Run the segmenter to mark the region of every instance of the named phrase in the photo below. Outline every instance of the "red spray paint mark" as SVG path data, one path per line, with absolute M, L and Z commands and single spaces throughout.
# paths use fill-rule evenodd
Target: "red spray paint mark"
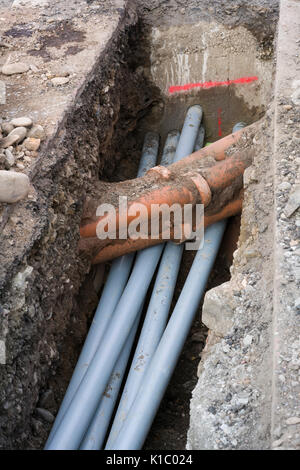
M 258 80 L 258 76 L 255 76 L 251 77 L 242 77 L 237 79 L 222 81 L 217 81 L 213 82 L 211 81 L 207 82 L 191 83 L 179 86 L 170 86 L 169 89 L 169 93 L 171 94 L 177 92 L 190 90 L 191 89 L 200 87 L 201 88 L 208 89 L 213 87 L 222 86 L 227 86 L 233 84 L 243 84 L 252 82 Z
M 220 136 L 222 136 L 221 123 L 221 111 L 222 111 L 220 107 L 218 110 L 218 136 L 222 137 Z

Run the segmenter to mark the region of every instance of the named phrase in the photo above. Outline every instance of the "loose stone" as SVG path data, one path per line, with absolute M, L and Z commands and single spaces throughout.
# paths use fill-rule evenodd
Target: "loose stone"
M 15 118 L 10 121 L 10 125 L 11 124 L 15 127 L 29 127 L 33 125 L 32 119 L 26 116 L 23 117 Z
M 46 135 L 45 136 L 45 131 L 43 127 L 41 125 L 37 124 L 38 125 L 35 125 L 30 129 L 28 133 L 28 137 L 39 139 L 42 141 L 45 139 Z
M 69 78 L 65 77 L 56 77 L 52 79 L 51 78 L 51 83 L 55 86 L 60 86 L 68 83 L 69 82 Z
M 9 149 L 6 149 L 5 152 L 5 163 L 8 168 L 8 169 L 15 164 L 15 159 L 12 153 Z
M 22 173 L 11 171 L 0 170 L 0 202 L 7 203 L 13 203 L 18 201 L 24 198 L 28 195 L 30 184 L 28 176 Z
M 36 408 L 36 414 L 44 420 L 49 423 L 52 423 L 54 421 L 54 417 L 52 413 L 45 409 L 41 408 Z
M 17 138 L 14 143 L 18 144 L 19 143 L 23 141 L 27 134 L 27 129 L 24 127 L 16 127 L 15 129 L 8 134 L 7 139 L 12 136 L 17 136 Z
M 293 425 L 300 424 L 300 417 L 293 416 L 295 417 L 291 417 L 286 420 L 286 424 L 289 425 Z
M 0 80 L 0 104 L 6 104 L 6 87 L 5 82 L 4 82 Z
M 28 71 L 29 70 L 29 66 L 28 65 L 24 63 L 19 62 L 17 63 L 7 64 L 2 67 L 2 73 L 5 75 L 10 75 L 23 73 Z
M 8 135 L 14 128 L 14 126 L 10 123 L 3 123 L 1 124 L 2 132 L 6 135 Z
M 34 151 L 38 150 L 38 149 L 40 145 L 40 139 L 32 138 L 34 137 L 28 137 L 30 138 L 26 138 L 25 142 L 24 140 L 24 145 L 26 149 L 30 151 Z

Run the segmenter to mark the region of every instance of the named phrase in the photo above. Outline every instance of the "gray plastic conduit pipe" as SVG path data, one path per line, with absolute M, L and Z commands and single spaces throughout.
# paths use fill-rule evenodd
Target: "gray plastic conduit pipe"
M 62 419 L 60 424 L 47 449 L 68 450 L 73 450 L 78 448 L 89 425 L 104 392 L 108 381 L 118 358 L 136 318 L 146 294 L 163 249 L 164 245 L 160 244 L 143 250 L 137 254 L 135 265 L 106 332 L 102 339 L 92 360 L 71 402 Z M 202 110 L 200 106 L 193 106 L 188 110 L 180 139 L 175 156 L 175 161 L 180 159 L 180 155 L 185 156 L 192 152 L 202 116 Z M 187 151 L 183 152 L 185 143 Z
M 122 351 L 112 375 L 109 383 L 98 408 L 80 447 L 81 450 L 97 450 L 101 449 L 110 421 L 121 385 L 127 364 L 129 355 L 132 347 L 135 336 L 131 332 Z M 167 136 L 160 164 L 165 166 L 172 163 L 178 142 L 180 133 L 177 131 L 172 131 Z M 161 264 L 165 256 L 165 252 L 160 265 L 158 276 L 161 270 Z M 133 330 L 137 330 L 137 321 L 133 329 Z
M 238 122 L 238 123 L 234 125 L 232 132 L 233 133 L 234 133 L 243 128 L 247 125 L 246 123 L 242 122 Z
M 170 379 L 187 336 L 207 282 L 211 270 L 218 252 L 226 226 L 228 220 L 223 220 L 206 229 L 204 237 L 204 246 L 197 253 L 181 294 L 163 336 L 148 368 L 135 401 L 130 410 L 120 433 L 110 449 L 127 450 L 139 450 L 143 445 Z M 233 129 L 233 133 L 245 126 L 245 123 L 237 123 Z M 198 136 L 201 132 L 200 128 Z
M 194 148 L 194 151 L 198 151 L 199 150 L 203 147 L 204 143 L 205 134 L 205 130 L 203 125 L 201 125 L 199 129 L 199 131 L 196 140 Z
M 145 373 L 155 352 L 164 330 L 168 319 L 168 315 L 175 287 L 181 261 L 184 244 L 176 245 L 169 242 L 166 245 L 162 258 L 145 319 L 141 333 L 131 366 L 122 395 L 106 445 L 106 450 L 110 449 L 119 433 L 127 417 L 129 411 L 137 394 Z M 203 126 L 200 126 L 195 143 L 194 150 L 197 150 L 203 146 L 205 132 Z
M 157 347 L 166 325 L 179 269 L 180 265 L 183 246 L 180 245 L 181 250 L 179 251 L 177 246 L 167 242 L 162 258 L 151 298 L 142 330 L 122 396 L 105 449 L 110 449 L 121 429 L 133 402 L 136 396 L 148 366 Z
M 187 336 L 205 288 L 208 277 L 215 261 L 227 221 L 222 221 L 207 228 L 205 232 L 205 239 L 203 248 L 198 250 L 182 291 L 172 315 L 145 375 L 138 393 L 119 435 L 113 443 L 112 449 L 125 450 L 138 450 L 142 447 L 170 379 Z
M 140 320 L 143 307 L 142 306 L 124 346 L 110 379 L 110 380 L 103 395 L 99 406 L 90 426 L 89 427 L 80 447 L 80 450 L 97 450 L 101 449 L 102 444 L 105 438 L 106 434 L 114 408 L 122 382 L 132 347 Z
M 119 258 L 113 261 L 96 311 L 83 347 L 66 392 L 45 447 L 46 450 L 50 442 L 57 429 L 66 410 L 71 402 L 74 395 L 98 347 L 127 282 L 135 255 L 134 252 Z M 145 136 L 141 159 L 139 164 L 138 175 L 139 177 L 144 175 L 146 171 L 155 166 L 157 158 L 159 145 L 159 135 L 149 131 Z

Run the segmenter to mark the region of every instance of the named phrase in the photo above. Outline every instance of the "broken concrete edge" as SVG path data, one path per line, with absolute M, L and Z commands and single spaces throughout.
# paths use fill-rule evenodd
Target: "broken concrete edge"
M 299 32 L 300 6 L 291 0 L 282 0 L 277 41 L 277 62 L 274 105 L 268 111 L 265 122 L 255 138 L 257 151 L 253 164 L 244 173 L 245 194 L 239 243 L 231 270 L 231 281 L 207 292 L 204 300 L 202 320 L 210 328 L 207 341 L 199 367 L 199 380 L 191 399 L 190 425 L 186 449 L 296 449 L 300 447 L 299 380 L 299 353 L 300 343 L 297 322 L 300 304 L 296 285 L 299 280 L 299 254 L 297 228 L 300 224 L 296 211 L 300 204 L 298 193 L 297 166 L 296 150 L 300 135 L 296 135 L 298 106 L 295 96 L 295 80 L 297 76 L 295 67 L 296 43 Z M 287 61 L 295 66 L 286 66 Z M 266 146 L 273 150 L 266 152 Z

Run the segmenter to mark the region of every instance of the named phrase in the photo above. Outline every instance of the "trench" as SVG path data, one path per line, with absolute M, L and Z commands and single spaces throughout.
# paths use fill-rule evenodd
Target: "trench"
M 233 125 L 240 121 L 251 124 L 263 116 L 271 97 L 270 85 L 273 68 L 272 62 L 265 59 L 255 37 L 247 30 L 241 26 L 231 29 L 216 23 L 183 24 L 174 26 L 150 27 L 140 22 L 128 32 L 128 45 L 125 51 L 126 74 L 118 67 L 121 79 L 118 91 L 104 97 L 103 101 L 111 99 L 111 106 L 117 109 L 117 117 L 111 133 L 105 136 L 105 143 L 99 154 L 100 161 L 108 151 L 107 164 L 100 167 L 99 174 L 100 180 L 112 182 L 135 178 L 145 133 L 150 130 L 160 133 L 160 156 L 167 133 L 172 130 L 181 129 L 187 109 L 194 104 L 200 104 L 203 109 L 203 122 L 205 129 L 205 142 L 213 142 L 231 132 Z M 207 333 L 206 327 L 201 322 L 201 303 L 173 376 L 144 446 L 145 449 L 184 449 L 189 422 L 189 404 L 192 391 L 197 382 L 197 370 Z M 55 370 L 40 395 L 47 402 L 47 391 L 51 390 L 52 394 L 47 405 L 48 409 L 55 414 L 62 399 L 83 343 L 83 337 L 89 326 L 109 270 L 110 262 L 101 269 L 92 267 L 81 287 L 77 302 L 86 315 L 79 326 L 80 331 L 75 341 L 70 334 L 60 349 L 60 355 Z M 233 253 L 238 243 L 240 216 L 235 216 L 229 220 L 219 253 L 207 285 L 207 290 L 230 279 L 230 269 Z M 258 75 L 258 80 L 246 84 L 198 88 L 170 95 L 169 86 L 191 83 L 220 81 Z M 171 309 L 173 310 L 195 255 L 193 252 L 184 252 Z M 38 430 L 40 438 L 46 439 L 50 426 L 42 433 Z M 91 282 L 98 285 L 98 294 L 91 286 Z M 128 73 L 134 76 L 134 82 L 128 81 Z

